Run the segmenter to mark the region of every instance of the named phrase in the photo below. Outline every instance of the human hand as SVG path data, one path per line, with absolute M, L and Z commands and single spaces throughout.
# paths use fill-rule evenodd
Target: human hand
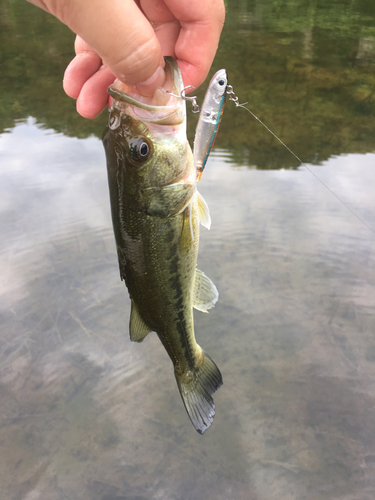
M 225 17 L 224 0 L 114 0 L 110 2 L 106 0 L 27 0 L 50 13 L 72 29 L 77 35 L 75 46 L 76 56 L 66 69 L 63 84 L 65 92 L 71 97 L 77 99 L 77 111 L 86 118 L 94 118 L 104 109 L 108 102 L 107 88 L 117 78 L 125 83 L 136 86 L 142 95 L 152 95 L 158 86 L 162 86 L 165 80 L 163 56 L 170 55 L 176 59 L 180 68 L 185 85 L 199 86 L 206 78 L 216 52 Z

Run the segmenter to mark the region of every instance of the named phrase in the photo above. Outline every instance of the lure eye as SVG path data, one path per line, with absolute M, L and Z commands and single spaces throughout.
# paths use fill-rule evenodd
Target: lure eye
M 149 143 L 145 138 L 141 137 L 133 137 L 129 142 L 129 154 L 132 160 L 138 163 L 141 162 L 145 162 L 149 157 L 151 153 L 151 147 Z
M 218 82 L 219 85 L 222 86 L 226 83 L 225 82 L 223 79 L 220 79 Z

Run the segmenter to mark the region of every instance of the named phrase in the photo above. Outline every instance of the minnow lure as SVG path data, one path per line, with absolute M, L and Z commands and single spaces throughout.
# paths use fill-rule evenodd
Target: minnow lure
M 227 73 L 225 69 L 221 69 L 215 73 L 210 82 L 201 108 L 198 106 L 196 96 L 185 96 L 186 89 L 195 87 L 190 86 L 185 87 L 179 96 L 167 91 L 172 96 L 191 102 L 193 113 L 200 113 L 195 135 L 193 152 L 194 160 L 194 165 L 198 174 L 197 179 L 200 180 L 202 174 L 215 141 L 223 114 L 228 85 Z M 229 99 L 234 100 L 232 96 Z
M 196 129 L 193 152 L 194 158 L 194 165 L 198 173 L 198 180 L 200 179 L 217 135 L 223 113 L 225 101 L 228 82 L 227 73 L 225 69 L 218 70 L 211 80 L 205 95 Z

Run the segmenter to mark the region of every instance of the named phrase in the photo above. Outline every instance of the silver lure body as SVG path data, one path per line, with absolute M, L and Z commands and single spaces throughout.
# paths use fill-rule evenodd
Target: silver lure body
M 194 157 L 194 165 L 198 173 L 199 180 L 204 169 L 215 140 L 223 113 L 228 81 L 227 74 L 225 69 L 218 70 L 211 80 L 204 98 L 196 130 L 193 153 Z

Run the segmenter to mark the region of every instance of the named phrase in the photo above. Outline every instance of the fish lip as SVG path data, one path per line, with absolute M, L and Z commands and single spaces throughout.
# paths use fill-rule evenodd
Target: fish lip
M 148 121 L 153 123 L 166 124 L 175 124 L 182 123 L 185 118 L 185 100 L 169 95 L 167 98 L 172 104 L 157 106 L 159 105 L 152 105 L 142 102 L 136 98 L 136 94 L 130 95 L 122 90 L 124 87 L 130 91 L 131 89 L 117 80 L 115 83 L 108 87 L 108 93 L 113 99 L 113 106 L 132 115 L 134 114 L 143 121 Z M 164 89 L 156 89 L 171 94 L 180 95 L 183 88 L 183 83 L 181 74 L 177 63 L 174 58 L 168 56 L 164 58 L 165 60 L 165 70 L 167 77 L 169 76 L 172 83 L 172 88 L 170 92 Z M 139 115 L 138 109 L 147 112 Z M 132 108 L 132 113 L 129 108 Z

